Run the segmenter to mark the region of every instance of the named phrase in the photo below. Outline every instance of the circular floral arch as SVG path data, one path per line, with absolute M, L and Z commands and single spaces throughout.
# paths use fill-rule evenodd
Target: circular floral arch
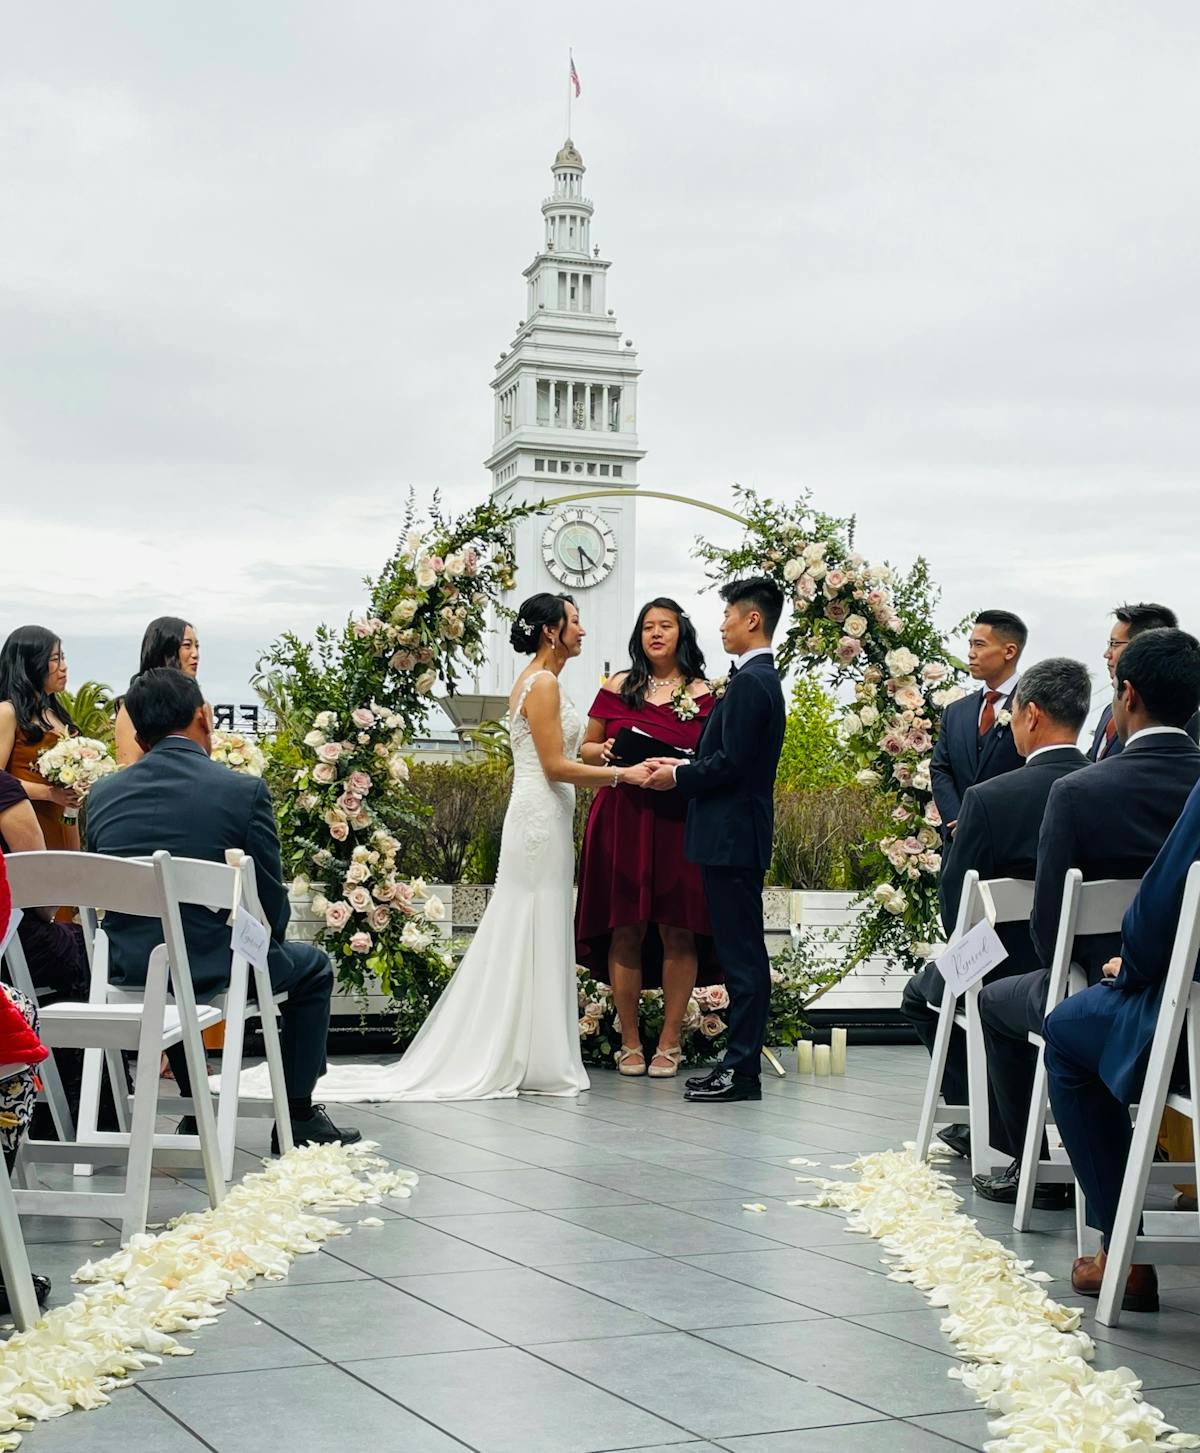
M 339 629 L 322 625 L 311 643 L 288 633 L 260 661 L 259 687 L 277 722 L 268 757 L 277 798 L 285 866 L 309 889 L 342 984 L 365 991 L 376 979 L 417 1026 L 434 1002 L 452 963 L 438 931 L 441 904 L 400 875 L 398 830 L 419 817 L 407 788 L 406 743 L 426 724 L 439 683 L 449 693 L 483 661 L 488 622 L 517 584 L 510 532 L 516 520 L 563 503 L 562 499 L 504 508 L 492 501 L 454 520 L 443 515 L 436 498 L 427 518 L 418 522 L 410 499 L 402 540 L 378 577 L 367 580 L 368 609 Z M 876 952 L 906 964 L 918 963 L 938 931 L 939 822 L 930 787 L 930 760 L 943 708 L 962 691 L 955 683 L 958 670 L 932 620 L 938 596 L 922 559 L 905 574 L 866 561 L 854 548 L 855 521 L 815 511 L 806 493 L 783 505 L 736 486 L 737 511 L 678 495 L 638 489 L 637 495 L 670 499 L 721 514 L 742 526 L 742 538 L 731 548 L 698 539 L 693 551 L 714 584 L 740 575 L 764 573 L 779 581 L 791 606 L 776 652 L 780 669 L 822 673 L 853 692 L 841 708 L 843 730 L 862 785 L 883 793 L 896 830 L 860 847 L 876 878 L 846 966 Z

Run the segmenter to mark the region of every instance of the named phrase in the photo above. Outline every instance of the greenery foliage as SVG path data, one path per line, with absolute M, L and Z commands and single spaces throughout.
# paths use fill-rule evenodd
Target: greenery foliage
M 58 695 L 81 735 L 102 741 L 112 750 L 115 740 L 115 700 L 110 686 L 92 681 L 85 681 L 73 692 L 63 691 Z

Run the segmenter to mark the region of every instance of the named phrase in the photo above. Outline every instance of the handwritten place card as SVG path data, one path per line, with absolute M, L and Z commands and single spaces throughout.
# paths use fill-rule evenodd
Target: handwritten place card
M 935 962 L 950 990 L 959 996 L 985 976 L 988 972 L 1006 959 L 1008 954 L 992 925 L 984 919 L 961 938 L 947 946 Z
M 260 968 L 267 968 L 270 943 L 269 929 L 239 904 L 236 913 L 232 937 L 233 951 L 242 955 L 250 964 Z

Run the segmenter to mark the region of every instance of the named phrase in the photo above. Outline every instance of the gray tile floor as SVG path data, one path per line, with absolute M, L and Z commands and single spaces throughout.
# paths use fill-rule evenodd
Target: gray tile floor
M 579 1100 L 336 1108 L 335 1115 L 381 1143 L 383 1154 L 422 1175 L 412 1199 L 388 1201 L 380 1228 L 361 1228 L 295 1265 L 287 1283 L 261 1286 L 231 1303 L 217 1325 L 194 1335 L 196 1354 L 144 1373 L 107 1408 L 37 1426 L 27 1437 L 29 1453 L 126 1453 L 133 1447 L 164 1453 L 321 1453 L 341 1447 L 377 1453 L 721 1453 L 905 1453 L 982 1447 L 987 1418 L 948 1372 L 954 1361 L 935 1314 L 913 1288 L 887 1281 L 876 1245 L 846 1235 L 840 1215 L 785 1206 L 798 1193 L 789 1156 L 831 1163 L 912 1138 L 927 1059 L 917 1048 L 852 1046 L 846 1078 L 767 1080 L 761 1105 L 686 1106 L 679 1084 L 593 1073 L 593 1090 Z M 1168 1418 L 1193 1431 L 1200 1426 L 1200 1272 L 1164 1268 L 1164 1311 L 1109 1330 L 1085 1323 L 1100 1344 L 1098 1366 L 1132 1365 Z M 55 1301 L 70 1297 L 69 1271 L 117 1243 L 113 1226 L 46 1219 L 26 1223 L 33 1265 L 55 1277 Z M 1035 1232 L 1014 1237 L 1006 1208 L 968 1198 L 982 1225 L 1061 1278 L 1074 1252 L 1071 1216 L 1040 1214 Z M 194 1183 L 156 1176 L 154 1220 L 204 1204 Z M 243 1121 L 243 1170 L 265 1151 L 269 1122 Z M 746 1201 L 766 1204 L 765 1215 L 742 1210 Z M 964 1164 L 956 1163 L 960 1188 L 970 1187 Z M 1069 1300 L 1069 1283 L 1050 1290 Z

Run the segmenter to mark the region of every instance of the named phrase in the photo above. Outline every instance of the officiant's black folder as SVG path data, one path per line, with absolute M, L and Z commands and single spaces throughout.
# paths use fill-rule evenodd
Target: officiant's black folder
M 615 737 L 611 755 L 612 763 L 623 766 L 633 766 L 652 758 L 664 757 L 676 759 L 692 757 L 693 752 L 663 741 L 646 733 L 627 727 L 620 727 Z

